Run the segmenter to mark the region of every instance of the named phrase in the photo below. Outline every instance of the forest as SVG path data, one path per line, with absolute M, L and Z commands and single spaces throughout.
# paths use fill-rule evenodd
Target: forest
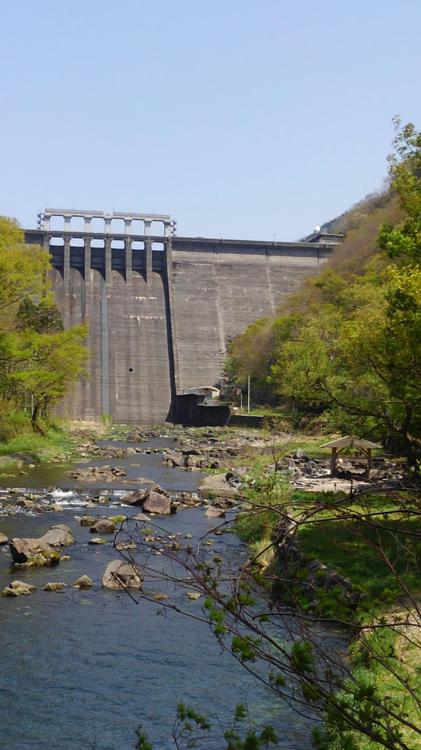
M 331 231 L 345 231 L 344 242 L 332 255 L 319 274 L 308 279 L 282 307 L 274 318 L 259 320 L 231 342 L 226 371 L 228 380 L 244 388 L 249 375 L 253 384 L 254 401 L 277 406 L 286 416 L 299 421 L 304 417 L 331 430 L 357 434 L 381 442 L 389 450 L 405 456 L 412 471 L 417 472 L 421 453 L 421 137 L 412 124 L 403 126 L 397 121 L 393 152 L 389 158 L 389 184 L 384 191 L 366 199 L 328 226 Z

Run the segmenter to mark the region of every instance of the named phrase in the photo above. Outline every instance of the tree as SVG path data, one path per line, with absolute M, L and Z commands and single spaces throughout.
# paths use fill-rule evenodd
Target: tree
M 256 372 L 261 372 L 267 389 L 279 400 L 293 401 L 303 409 L 323 409 L 334 429 L 352 431 L 383 441 L 387 447 L 406 456 L 411 473 L 418 473 L 421 455 L 421 134 L 410 124 L 402 127 L 397 119 L 393 154 L 390 158 L 391 202 L 400 206 L 394 223 L 384 222 L 377 233 L 377 252 L 373 246 L 371 258 L 365 251 L 365 262 L 351 270 L 338 251 L 342 264 L 331 264 L 317 276 L 307 280 L 301 289 L 283 307 L 281 315 L 274 320 L 256 324 L 235 340 L 231 364 L 233 375 L 243 372 L 244 364 Z
M 30 404 L 32 426 L 34 430 L 42 432 L 41 418 L 45 418 L 51 406 L 64 396 L 68 389 L 81 373 L 86 355 L 84 344 L 87 327 L 81 326 L 65 331 L 48 284 L 48 272 L 50 268 L 50 255 L 41 248 L 25 245 L 23 232 L 15 221 L 0 216 L 0 394 L 3 410 L 11 414 L 23 404 Z
M 24 399 L 28 397 L 31 402 L 31 423 L 34 430 L 41 433 L 44 431 L 40 423 L 40 418 L 45 418 L 50 408 L 63 398 L 71 385 L 75 382 L 82 372 L 86 356 L 86 350 L 83 344 L 86 336 L 86 326 L 77 326 L 67 331 L 48 333 L 42 333 L 27 331 L 19 337 L 19 352 L 16 357 L 16 367 L 9 377 L 16 393 Z
M 293 493 L 279 474 L 271 472 L 251 476 L 243 488 L 250 506 L 240 513 L 240 519 L 261 528 L 261 515 L 271 522 L 272 536 L 268 545 L 274 554 L 270 568 L 259 565 L 267 549 L 261 549 L 236 571 L 229 568 L 219 556 L 215 556 L 206 545 L 206 535 L 196 546 L 165 545 L 160 525 L 150 522 L 144 531 L 127 519 L 114 541 L 126 561 L 142 567 L 153 582 L 169 579 L 204 597 L 203 611 L 194 615 L 210 625 L 220 645 L 273 692 L 315 722 L 314 740 L 319 750 L 381 750 L 412 750 L 421 739 L 421 725 L 417 718 L 421 703 L 416 665 L 401 658 L 402 653 L 416 654 L 421 638 L 421 616 L 417 594 L 418 567 L 416 557 L 421 538 L 418 494 L 392 492 L 378 504 L 366 490 L 340 497 Z M 308 550 L 320 548 L 352 575 L 351 579 L 315 560 Z M 179 605 L 168 600 L 159 605 L 190 616 Z M 344 657 L 343 649 L 353 639 L 349 657 Z M 135 542 L 136 552 L 129 551 L 128 539 Z M 139 597 L 155 600 L 145 589 Z M 160 551 L 160 562 L 150 553 Z M 261 588 L 264 573 L 265 589 Z

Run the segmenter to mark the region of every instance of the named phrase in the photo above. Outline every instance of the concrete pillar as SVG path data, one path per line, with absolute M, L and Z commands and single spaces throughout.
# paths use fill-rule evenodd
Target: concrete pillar
M 111 237 L 105 237 L 104 250 L 105 257 L 104 258 L 104 270 L 105 282 L 110 285 L 112 276 L 112 258 L 111 241 Z
M 172 240 L 169 237 L 164 244 L 164 276 L 165 282 L 164 286 L 166 293 L 166 303 L 167 323 L 170 366 L 171 390 L 171 418 L 175 420 L 176 414 L 176 396 L 179 391 L 179 367 L 176 329 L 173 284 Z
M 132 240 L 129 236 L 125 240 L 125 276 L 126 282 L 130 282 L 132 277 Z
M 70 325 L 70 254 L 70 236 L 64 236 L 63 259 L 63 274 L 64 296 L 64 327 L 67 329 Z
M 90 234 L 91 228 L 91 223 L 92 217 L 85 217 L 84 222 L 84 229 L 85 233 Z
M 71 230 L 71 216 L 65 216 L 64 219 L 64 231 L 66 232 L 70 232 Z
M 132 221 L 131 219 L 125 219 L 125 234 L 127 235 L 131 235 L 131 231 Z
M 91 235 L 86 233 L 84 240 L 84 276 L 85 284 L 90 283 L 91 253 Z
M 152 271 L 152 240 L 146 240 L 144 244 L 145 245 L 146 267 L 146 281 L 148 282 L 151 277 Z
M 152 221 L 148 220 L 144 220 L 144 233 L 146 236 L 150 236 L 151 234 L 151 227 Z
M 111 415 L 110 380 L 110 350 L 108 297 L 112 281 L 112 262 L 111 237 L 106 235 L 104 249 L 104 277 L 101 281 L 100 309 L 101 329 L 101 413 Z
M 110 234 L 111 230 L 111 221 L 112 221 L 111 217 L 105 217 L 104 222 L 104 233 L 106 234 Z
M 101 414 L 111 414 L 110 389 L 110 363 L 109 340 L 109 322 L 108 299 L 108 293 L 107 284 L 105 280 L 101 277 L 100 296 L 100 337 L 101 345 L 100 349 L 101 365 L 101 381 L 100 385 L 101 391 Z

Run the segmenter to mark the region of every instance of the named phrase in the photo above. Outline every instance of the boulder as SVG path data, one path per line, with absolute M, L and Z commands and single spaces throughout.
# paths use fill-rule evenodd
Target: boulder
M 10 582 L 8 587 L 4 588 L 1 593 L 2 596 L 16 597 L 22 595 L 29 595 L 33 593 L 36 589 L 36 587 L 28 583 L 17 580 Z
M 51 527 L 49 531 L 40 538 L 40 541 L 44 544 L 54 547 L 69 546 L 74 542 L 70 529 L 67 525 L 63 524 L 59 524 Z
M 149 490 L 137 490 L 124 498 L 124 503 L 129 505 L 136 506 L 142 506 L 145 501 L 149 495 Z
M 14 563 L 21 564 L 26 563 L 36 556 L 46 556 L 52 551 L 49 545 L 41 540 L 43 538 L 14 538 L 9 541 L 9 547 Z
M 182 449 L 182 453 L 185 455 L 188 455 L 203 456 L 203 450 L 197 447 L 195 447 L 187 446 Z
M 80 525 L 84 527 L 89 527 L 93 526 L 96 522 L 97 519 L 93 516 L 91 515 L 83 515 L 80 519 Z
M 112 590 L 123 590 L 127 588 L 139 590 L 142 584 L 141 575 L 138 567 L 127 563 L 124 563 L 120 559 L 112 561 L 108 564 L 102 577 L 102 587 Z
M 73 544 L 73 539 L 69 527 L 63 524 L 54 526 L 40 538 L 14 538 L 9 541 L 9 547 L 14 563 L 21 564 L 28 564 L 37 566 L 52 565 L 58 563 L 60 559 L 59 553 L 52 548 Z
M 87 575 L 85 574 L 81 576 L 71 585 L 74 587 L 76 587 L 80 589 L 88 589 L 92 587 L 93 583 L 92 579 Z
M 202 466 L 203 462 L 203 457 L 200 455 L 192 454 L 188 454 L 185 459 L 184 466 L 188 468 L 199 468 Z
M 170 514 L 174 511 L 174 506 L 170 498 L 165 496 L 160 493 L 151 490 L 147 498 L 143 504 L 143 510 L 149 513 L 165 515 Z
M 94 536 L 93 538 L 89 540 L 88 544 L 91 545 L 103 545 L 107 544 L 107 540 L 103 537 L 99 536 Z
M 215 506 L 209 506 L 206 510 L 205 515 L 206 517 L 211 518 L 221 518 L 225 517 L 225 510 Z
M 169 497 L 170 495 L 168 491 L 163 488 L 158 484 L 153 484 L 153 485 L 150 490 L 158 493 L 164 496 Z
M 239 490 L 227 483 L 225 474 L 213 474 L 205 477 L 198 488 L 200 493 L 205 496 L 210 496 L 226 498 L 235 498 L 240 495 Z
M 0 532 L 0 545 L 4 545 L 5 544 L 9 541 L 7 536 L 4 534 Z
M 19 497 L 16 502 L 16 506 L 24 508 L 28 510 L 32 510 L 34 509 L 36 504 L 33 500 L 23 497 Z
M 54 592 L 58 592 L 62 590 L 67 587 L 67 584 L 63 582 L 55 581 L 53 582 L 49 582 L 44 585 L 42 590 L 45 591 Z
M 175 451 L 167 451 L 164 455 L 164 462 L 175 467 L 184 467 L 184 458 L 181 452 Z
M 111 534 L 115 533 L 116 529 L 115 523 L 109 519 L 99 519 L 95 524 L 90 527 L 90 533 L 107 534 Z

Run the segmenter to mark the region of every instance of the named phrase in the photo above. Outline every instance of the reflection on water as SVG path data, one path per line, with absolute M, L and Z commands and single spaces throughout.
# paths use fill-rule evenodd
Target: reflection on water
M 223 721 L 230 717 L 237 701 L 248 703 L 252 714 L 259 720 L 274 722 L 282 728 L 282 748 L 306 749 L 307 732 L 302 719 L 276 700 L 228 655 L 221 654 L 216 640 L 206 625 L 162 609 L 162 605 L 142 600 L 136 605 L 127 595 L 101 590 L 100 579 L 108 561 L 117 555 L 111 544 L 100 547 L 89 545 L 90 531 L 79 525 L 77 508 L 68 507 L 54 514 L 8 516 L 0 519 L 0 530 L 10 536 L 39 536 L 54 523 L 67 523 L 72 529 L 76 543 L 69 549 L 71 560 L 53 569 L 40 569 L 10 574 L 8 549 L 0 548 L 0 586 L 17 577 L 32 583 L 40 589 L 49 580 L 65 581 L 69 586 L 60 594 L 38 591 L 30 597 L 0 600 L 0 658 L 1 662 L 0 699 L 1 746 L 10 750 L 43 750 L 47 747 L 69 750 L 130 750 L 135 745 L 134 730 L 141 721 L 146 726 L 158 749 L 174 747 L 168 740 L 178 701 L 182 700 L 198 709 L 215 714 Z M 132 456 L 143 476 L 155 479 L 163 486 L 180 489 L 181 476 L 194 490 L 199 474 L 160 468 L 162 457 L 158 454 Z M 212 520 L 206 518 L 201 507 L 160 519 L 159 524 L 173 534 L 191 534 L 194 540 L 213 526 Z M 234 562 L 247 554 L 243 546 L 233 535 L 214 536 L 212 551 Z M 200 602 L 188 602 L 185 589 L 173 589 L 168 583 L 144 582 L 151 592 L 160 591 L 169 594 L 170 600 L 195 613 L 202 611 Z M 94 589 L 83 592 L 70 587 L 75 578 L 86 573 L 95 581 Z M 113 514 L 116 509 L 89 509 L 94 515 Z M 139 509 L 125 508 L 124 513 L 135 514 Z M 220 749 L 220 741 L 206 746 Z

